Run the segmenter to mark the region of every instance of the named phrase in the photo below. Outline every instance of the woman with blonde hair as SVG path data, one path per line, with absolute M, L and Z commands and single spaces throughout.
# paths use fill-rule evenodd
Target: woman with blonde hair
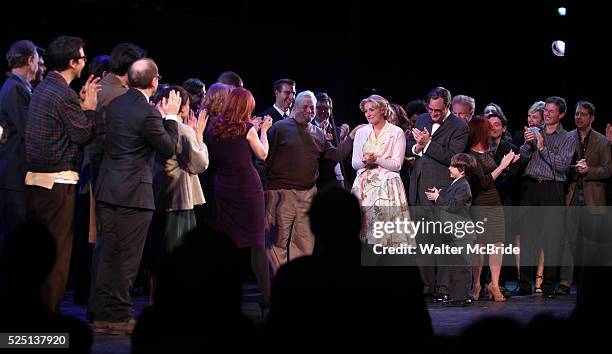
M 365 115 L 369 124 L 357 131 L 353 145 L 352 166 L 358 172 L 351 191 L 359 198 L 366 217 L 362 234 L 362 240 L 369 244 L 397 245 L 402 244 L 415 244 L 413 236 L 407 233 L 393 233 L 381 238 L 374 237 L 373 226 L 375 222 L 381 222 L 409 219 L 408 205 L 404 188 L 399 172 L 403 164 L 406 146 L 406 139 L 402 129 L 388 122 L 392 112 L 388 101 L 379 95 L 372 95 L 361 101 L 360 108 Z

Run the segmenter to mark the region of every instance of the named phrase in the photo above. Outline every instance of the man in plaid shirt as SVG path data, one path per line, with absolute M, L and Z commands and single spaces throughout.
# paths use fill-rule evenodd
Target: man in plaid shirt
M 47 227 L 55 240 L 57 248 L 57 257 L 56 262 L 43 287 L 42 294 L 43 300 L 52 311 L 59 310 L 68 276 L 73 236 L 73 225 L 76 191 L 82 157 L 83 146 L 93 138 L 94 132 L 93 114 L 97 104 L 97 93 L 100 89 L 97 79 L 89 78 L 81 91 L 80 96 L 68 86 L 74 80 L 79 78 L 86 61 L 82 39 L 76 37 L 62 36 L 51 42 L 45 54 L 50 71 L 47 76 L 36 88 L 31 99 L 26 127 L 26 159 L 28 166 L 25 179 L 27 218 L 41 223 Z

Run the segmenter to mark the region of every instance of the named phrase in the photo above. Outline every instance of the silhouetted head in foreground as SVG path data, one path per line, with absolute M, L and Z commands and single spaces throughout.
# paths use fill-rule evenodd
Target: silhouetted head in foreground
M 310 226 L 316 240 L 315 255 L 320 256 L 332 256 L 353 255 L 358 257 L 360 253 L 360 244 L 359 235 L 361 228 L 363 216 L 361 210 L 360 205 L 357 199 L 354 195 L 347 191 L 338 187 L 331 187 L 320 191 L 314 198 L 308 212 L 310 220 Z

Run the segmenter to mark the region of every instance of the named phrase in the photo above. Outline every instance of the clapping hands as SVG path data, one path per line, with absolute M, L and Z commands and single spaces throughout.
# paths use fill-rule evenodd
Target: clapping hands
M 376 154 L 372 153 L 364 153 L 362 158 L 362 162 L 363 162 L 366 168 L 370 168 L 375 167 L 378 157 Z
M 425 193 L 429 201 L 436 201 L 439 196 L 441 189 L 439 189 L 435 187 L 430 187 Z
M 84 110 L 95 110 L 97 106 L 97 96 L 98 92 L 102 89 L 99 83 L 101 77 L 94 78 L 94 76 L 90 75 L 86 82 L 79 92 L 81 103 L 81 108 Z
M 181 105 L 181 99 L 180 95 L 178 91 L 172 90 L 169 94 L 169 98 L 162 98 L 160 107 L 157 108 L 163 113 L 161 114 L 165 113 L 165 115 L 177 115 L 180 109 Z

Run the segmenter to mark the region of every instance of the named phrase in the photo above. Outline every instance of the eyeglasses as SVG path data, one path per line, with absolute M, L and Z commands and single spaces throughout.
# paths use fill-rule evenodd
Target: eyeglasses
M 73 58 L 73 59 L 77 61 L 81 59 L 83 59 L 85 63 L 86 61 L 87 63 L 87 56 L 81 56 Z
M 429 106 L 426 107 L 426 108 L 429 113 L 441 113 L 439 114 L 443 113 L 443 111 L 448 107 L 446 107 L 442 109 L 436 109 L 432 108 Z

